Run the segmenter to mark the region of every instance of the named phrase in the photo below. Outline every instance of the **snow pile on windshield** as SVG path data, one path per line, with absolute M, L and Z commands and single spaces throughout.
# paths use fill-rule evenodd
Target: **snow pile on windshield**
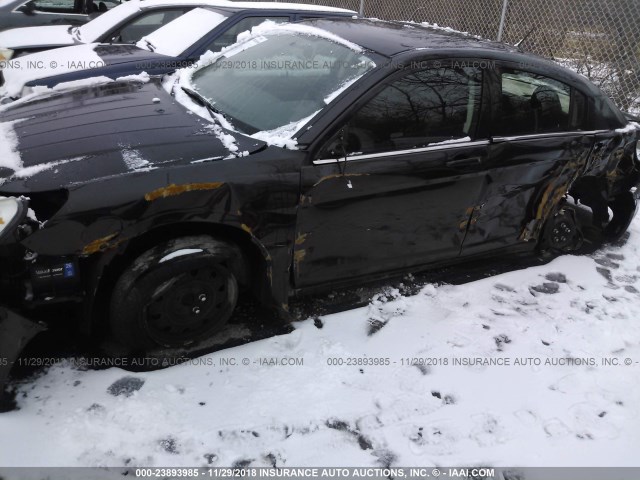
M 238 148 L 235 137 L 225 131 L 222 127 L 228 130 L 234 130 L 232 126 L 226 121 L 223 116 L 211 112 L 205 107 L 197 103 L 186 94 L 181 88 L 181 82 L 176 82 L 177 73 L 167 77 L 163 83 L 164 88 L 170 93 L 173 92 L 174 98 L 181 104 L 189 110 L 204 119 L 210 122 L 213 120 L 213 123 L 208 124 L 205 128 L 213 133 L 230 152 L 234 153 L 238 152 Z M 192 88 L 191 84 L 187 83 L 188 88 Z M 234 154 L 232 158 L 237 157 Z
M 362 76 L 359 76 L 346 82 L 338 89 L 329 95 L 325 97 L 324 101 L 327 105 L 330 103 L 342 93 L 347 90 L 350 86 L 357 82 Z
M 277 34 L 281 32 L 288 32 L 314 36 L 324 38 L 347 47 L 359 53 L 364 51 L 362 47 L 339 36 L 319 28 L 307 25 L 299 24 L 291 24 L 287 23 L 283 24 L 277 24 L 274 22 L 266 21 L 252 28 L 251 33 L 253 37 L 260 35 Z
M 24 118 L 9 122 L 1 122 L 0 125 L 0 147 L 0 168 L 7 168 L 16 171 L 22 168 L 22 161 L 18 149 L 18 138 L 14 128 L 15 124 L 24 120 Z
M 276 129 L 269 131 L 263 131 L 250 135 L 251 137 L 265 142 L 270 145 L 287 148 L 292 150 L 297 149 L 297 141 L 291 137 L 297 132 L 314 117 L 320 112 L 320 109 L 307 117 Z
M 187 108 L 205 119 L 211 120 L 212 116 L 218 119 L 225 129 L 236 131 L 235 127 L 228 122 L 223 116 L 210 113 L 208 109 L 200 105 L 183 92 L 182 88 L 194 89 L 193 76 L 199 70 L 214 63 L 221 57 L 229 58 L 267 40 L 265 35 L 277 35 L 283 33 L 309 35 L 319 37 L 344 46 L 358 53 L 363 51 L 362 47 L 323 30 L 305 25 L 278 24 L 268 20 L 250 30 L 240 33 L 237 37 L 238 42 L 215 53 L 209 51 L 205 52 L 193 66 L 181 70 L 166 78 L 163 84 L 166 91 L 173 94 L 177 100 Z M 272 130 L 265 130 L 249 135 L 253 138 L 264 141 L 270 145 L 292 149 L 297 148 L 297 143 L 293 136 L 306 124 L 321 111 L 317 110 L 310 115 Z M 338 89 L 324 98 L 324 103 L 328 104 L 360 79 L 364 75 L 360 75 L 343 83 Z M 376 65 L 370 62 L 372 69 Z
M 136 45 L 140 48 L 161 54 L 174 57 L 178 56 L 202 37 L 224 21 L 227 17 L 217 12 L 203 8 L 196 8 L 160 28 L 149 35 L 142 38 Z

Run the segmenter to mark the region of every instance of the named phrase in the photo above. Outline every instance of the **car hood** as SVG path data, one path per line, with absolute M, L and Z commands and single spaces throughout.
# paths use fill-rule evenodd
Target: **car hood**
M 238 155 L 248 155 L 265 147 L 264 142 L 227 130 L 189 111 L 164 90 L 158 78 L 148 83 L 130 81 L 118 82 L 49 94 L 13 104 L 0 113 L 0 132 L 7 140 L 0 145 L 0 187 L 3 192 L 25 192 L 62 188 L 76 183 L 202 161 L 232 160 Z
M 5 83 L 3 87 L 3 94 L 14 98 L 20 95 L 24 86 L 28 84 L 39 85 L 39 81 L 51 77 L 74 73 L 89 72 L 95 71 L 95 75 L 78 75 L 79 79 L 99 75 L 104 67 L 133 62 L 141 65 L 138 71 L 143 71 L 145 63 L 155 60 L 171 58 L 144 50 L 134 45 L 111 45 L 90 43 L 43 51 L 20 57 L 8 65 L 3 71 Z
M 41 26 L 18 28 L 11 29 L 0 32 L 0 47 L 14 49 L 58 47 L 73 45 L 78 43 L 70 32 L 72 26 L 68 25 L 56 25 L 54 26 Z

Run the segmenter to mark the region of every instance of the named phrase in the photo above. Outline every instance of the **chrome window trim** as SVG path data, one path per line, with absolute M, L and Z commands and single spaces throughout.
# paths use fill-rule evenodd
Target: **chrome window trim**
M 482 140 L 480 141 L 473 141 L 450 143 L 439 145 L 435 145 L 419 148 L 384 152 L 360 155 L 353 155 L 345 159 L 349 161 L 380 158 L 402 155 L 406 155 L 457 148 L 480 146 L 486 146 L 490 144 L 490 140 Z M 320 165 L 340 162 L 346 160 L 343 158 L 336 158 L 332 159 L 318 159 L 313 161 L 313 165 Z
M 580 131 L 578 131 L 553 132 L 533 134 L 527 134 L 511 136 L 496 136 L 492 137 L 492 142 L 495 143 L 510 141 L 524 140 L 531 139 L 547 138 L 551 137 L 553 138 L 558 137 L 582 135 L 591 135 L 610 132 L 607 130 Z
M 88 15 L 89 14 L 77 13 L 51 12 L 47 12 L 39 10 L 33 10 L 39 15 L 54 15 L 75 16 L 83 16 L 87 17 Z M 20 6 L 25 5 L 23 4 L 17 6 L 16 9 L 12 10 L 11 13 L 19 13 L 24 14 L 24 13 L 17 10 Z M 14 27 L 17 28 L 22 28 L 20 27 Z M 38 26 L 40 25 L 35 25 Z

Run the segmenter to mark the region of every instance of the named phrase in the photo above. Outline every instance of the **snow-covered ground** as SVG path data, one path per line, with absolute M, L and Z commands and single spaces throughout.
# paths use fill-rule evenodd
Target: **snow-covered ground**
M 563 256 L 544 266 L 506 273 L 461 285 L 426 285 L 417 295 L 404 297 L 390 289 L 366 307 L 296 323 L 294 332 L 221 351 L 179 366 L 150 373 L 132 373 L 116 368 L 101 371 L 81 370 L 71 364 L 55 366 L 37 379 L 19 386 L 19 410 L 0 415 L 0 466 L 122 466 L 126 465 L 243 466 L 639 466 L 640 424 L 640 274 L 640 217 L 624 245 L 606 247 L 589 256 Z M 506 360 L 511 365 L 473 366 L 453 365 L 453 359 Z M 285 358 L 304 365 L 260 365 L 261 361 Z M 602 366 L 603 358 L 617 359 L 619 366 Z M 221 365 L 223 359 L 235 359 L 237 365 Z M 541 365 L 516 365 L 516 361 L 536 362 Z M 422 358 L 427 364 L 405 365 Z M 366 362 L 384 365 L 357 365 Z

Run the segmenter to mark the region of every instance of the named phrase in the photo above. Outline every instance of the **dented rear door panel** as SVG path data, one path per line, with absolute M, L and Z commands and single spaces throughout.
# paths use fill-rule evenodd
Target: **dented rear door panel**
M 490 147 L 489 161 L 486 165 L 486 175 L 479 201 L 471 220 L 463 248 L 463 255 L 474 254 L 516 244 L 535 238 L 545 220 L 553 212 L 572 184 L 584 171 L 594 143 L 594 136 L 579 132 L 567 132 L 562 134 L 533 135 L 495 138 Z

